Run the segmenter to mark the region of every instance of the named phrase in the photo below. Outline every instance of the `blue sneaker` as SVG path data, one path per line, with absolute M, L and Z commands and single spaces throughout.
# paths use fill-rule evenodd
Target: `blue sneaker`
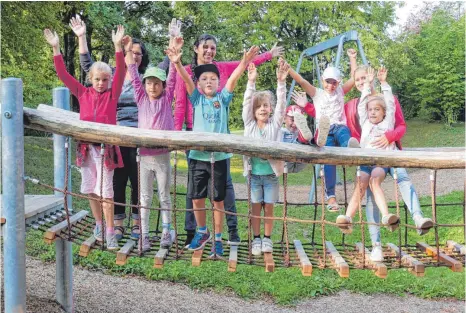
M 103 241 L 102 234 L 102 225 L 99 225 L 97 223 L 93 231 L 93 235 L 96 239 L 98 241 Z
M 197 250 L 201 249 L 205 246 L 206 242 L 210 240 L 211 238 L 210 232 L 204 233 L 196 232 L 196 233 L 188 248 L 188 250 Z
M 214 258 L 215 255 L 217 258 L 222 258 L 223 256 L 224 251 L 223 249 L 223 245 L 222 241 L 217 241 L 216 239 L 214 247 L 213 245 L 212 247 L 211 252 L 209 258 Z M 215 254 L 214 253 L 215 251 Z

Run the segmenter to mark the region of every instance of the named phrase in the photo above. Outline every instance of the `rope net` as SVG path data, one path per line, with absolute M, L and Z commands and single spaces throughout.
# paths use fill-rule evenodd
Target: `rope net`
M 117 264 L 125 264 L 127 257 L 149 257 L 155 259 L 155 267 L 161 267 L 164 261 L 185 260 L 192 260 L 194 265 L 199 265 L 200 261 L 208 258 L 210 250 L 215 243 L 215 237 L 200 251 L 193 252 L 186 249 L 184 243 L 187 235 L 179 231 L 180 214 L 190 211 L 210 210 L 212 230 L 215 235 L 215 211 L 236 216 L 241 219 L 246 228 L 247 239 L 242 240 L 238 245 L 225 245 L 224 257 L 217 256 L 213 248 L 213 259 L 224 261 L 233 264 L 228 270 L 236 270 L 236 264 L 246 264 L 263 266 L 270 272 L 275 267 L 301 267 L 304 275 L 310 274 L 310 270 L 306 272 L 306 268 L 312 267 L 336 269 L 342 277 L 347 277 L 350 269 L 368 269 L 376 271 L 380 277 L 385 277 L 386 269 L 409 268 L 416 276 L 423 276 L 425 267 L 445 266 L 460 272 L 465 261 L 464 244 L 443 238 L 439 234 L 439 229 L 457 227 L 464 237 L 466 209 L 465 201 L 456 203 L 437 203 L 436 186 L 437 171 L 431 171 L 430 177 L 432 205 L 422 203 L 421 208 L 432 208 L 434 243 L 426 244 L 422 239 L 415 242 L 409 240 L 409 231 L 417 228 L 409 224 L 406 203 L 403 207 L 405 220 L 398 226 L 396 244 L 386 241 L 382 236 L 384 262 L 371 262 L 368 253 L 371 246 L 366 239 L 366 226 L 373 225 L 386 226 L 379 223 L 365 221 L 361 197 L 362 193 L 359 166 L 356 175 L 356 190 L 359 194 L 357 217 L 352 223 L 355 230 L 359 228 L 360 240 L 352 238 L 352 243 L 348 243 L 347 237 L 343 233 L 340 240 L 335 240 L 340 232 L 334 220 L 336 216 L 328 213 L 325 204 L 325 178 L 323 166 L 318 174 L 314 165 L 309 175 L 314 181 L 314 198 L 312 203 L 289 202 L 288 170 L 286 166 L 283 178 L 283 202 L 278 202 L 275 208 L 275 216 L 269 217 L 252 215 L 251 192 L 251 163 L 248 164 L 247 187 L 247 199 L 236 198 L 236 203 L 247 202 L 245 213 L 236 213 L 215 208 L 213 199 L 214 191 L 214 183 L 213 174 L 210 184 L 210 208 L 196 209 L 181 208 L 177 203 L 178 197 L 187 195 L 177 190 L 178 152 L 173 152 L 173 187 L 171 194 L 173 201 L 171 212 L 175 236 L 173 244 L 169 249 L 160 247 L 159 224 L 162 207 L 143 207 L 138 194 L 138 205 L 134 205 L 109 201 L 101 196 L 95 198 L 68 190 L 68 182 L 70 178 L 70 167 L 66 166 L 64 189 L 56 188 L 35 178 L 25 176 L 25 181 L 33 183 L 49 190 L 62 193 L 64 198 L 63 212 L 59 212 L 28 226 L 46 233 L 44 237 L 50 244 L 56 237 L 81 245 L 80 256 L 87 256 L 91 249 L 105 249 L 105 219 L 104 208 L 105 204 L 123 205 L 129 210 L 135 206 L 139 212 L 142 208 L 158 212 L 155 230 L 150 231 L 152 245 L 149 251 L 142 252 L 142 235 L 136 244 L 126 232 L 118 243 Z M 273 253 L 263 257 L 253 256 L 251 252 L 252 236 L 252 219 L 280 221 L 281 239 L 275 240 Z M 100 206 L 103 241 L 92 240 L 95 220 L 88 214 L 77 217 L 78 213 L 73 214 L 68 210 L 67 195 L 77 198 L 98 201 Z M 437 213 L 439 208 L 448 209 L 452 206 L 460 206 L 463 210 L 463 223 L 449 224 L 438 222 Z M 394 176 L 395 204 L 388 207 L 401 219 L 401 209 L 398 194 L 397 175 L 396 170 Z M 346 168 L 343 166 L 344 198 L 344 208 L 348 206 L 346 186 Z M 293 210 L 304 209 L 308 219 L 293 217 Z M 102 195 L 104 161 L 100 163 L 101 184 L 100 193 Z M 140 157 L 138 152 L 138 186 L 140 186 Z M 319 198 L 317 187 L 317 176 L 320 176 L 321 192 Z M 280 232 L 277 222 L 273 231 L 275 239 Z M 65 155 L 68 156 L 68 138 L 65 142 Z M 211 156 L 211 172 L 213 173 L 215 161 Z M 102 144 L 101 153 L 103 158 L 104 145 Z M 315 227 L 320 225 L 320 235 Z M 127 214 L 130 226 L 131 214 Z

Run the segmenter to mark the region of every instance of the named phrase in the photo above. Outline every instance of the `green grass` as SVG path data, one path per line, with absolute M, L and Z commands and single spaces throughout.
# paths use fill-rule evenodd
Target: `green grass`
M 272 273 L 265 273 L 263 268 L 254 266 L 238 265 L 237 272 L 228 274 L 225 262 L 202 262 L 201 267 L 192 267 L 188 261 L 167 262 L 162 270 L 152 269 L 153 260 L 148 258 L 130 258 L 125 266 L 115 266 L 115 254 L 95 250 L 86 258 L 78 257 L 79 246 L 73 245 L 74 263 L 89 269 L 99 269 L 113 275 L 139 275 L 151 280 L 162 280 L 183 283 L 195 289 L 210 289 L 219 292 L 232 292 L 244 298 L 270 297 L 279 304 L 294 305 L 300 300 L 320 295 L 328 295 L 344 289 L 360 293 L 387 293 L 399 295 L 410 294 L 425 298 L 433 298 L 446 297 L 460 299 L 465 299 L 465 280 L 464 273 L 455 273 L 446 268 L 427 268 L 425 277 L 416 278 L 406 270 L 390 270 L 387 279 L 379 279 L 369 270 L 351 270 L 350 279 L 341 279 L 334 270 L 324 270 L 314 269 L 312 277 L 303 277 L 298 268 L 278 268 Z M 53 141 L 47 138 L 25 137 L 25 174 L 40 179 L 45 183 L 53 185 Z M 410 134 L 429 133 L 438 138 L 448 138 L 444 146 L 464 146 L 464 126 L 446 130 L 443 125 L 431 124 L 427 125 L 416 122 L 410 123 L 409 130 L 403 145 L 415 147 L 424 143 L 416 136 Z M 54 262 L 54 247 L 44 244 L 41 231 L 29 231 L 27 237 L 27 254 L 49 262 Z M 462 206 L 438 209 L 438 219 L 440 223 L 462 223 Z M 289 223 L 289 237 L 293 239 L 309 240 L 311 226 L 297 223 Z M 464 234 L 462 228 L 440 228 L 438 237 L 464 242 Z M 289 206 L 288 211 L 290 216 L 301 219 L 312 219 L 313 208 L 308 206 L 299 207 Z M 236 156 L 232 160 L 232 174 L 234 181 L 245 182 L 241 175 L 242 167 L 241 159 Z M 464 192 L 454 192 L 448 195 L 438 197 L 438 203 L 463 202 Z M 341 240 L 340 231 L 328 225 L 325 229 L 325 239 L 338 244 Z M 309 172 L 290 175 L 290 184 L 309 185 Z M 433 231 L 421 238 L 412 229 L 409 234 L 411 243 L 421 240 L 434 244 L 434 235 Z M 51 191 L 27 182 L 26 187 L 26 194 L 49 194 Z M 382 241 L 398 244 L 398 232 L 390 233 L 382 229 Z M 354 243 L 360 239 L 360 229 L 356 226 L 353 235 L 347 236 L 346 243 Z M 73 206 L 76 210 L 89 208 L 86 200 L 73 199 Z M 72 170 L 73 191 L 79 190 L 80 179 L 78 171 Z M 281 237 L 281 223 L 276 222 L 272 239 L 277 242 Z M 241 238 L 246 238 L 246 220 L 239 217 L 239 226 Z M 186 172 L 186 161 L 180 154 L 178 166 L 181 173 Z M 177 214 L 178 230 L 182 233 L 184 213 Z M 244 202 L 237 202 L 238 213 L 247 213 L 247 207 Z M 177 196 L 177 206 L 183 208 L 185 200 L 183 196 Z M 321 229 L 319 225 L 316 230 L 315 242 L 321 241 Z M 276 205 L 275 216 L 282 216 L 282 206 Z M 327 220 L 335 221 L 336 214 L 326 213 Z M 421 204 L 431 204 L 430 197 L 421 198 Z M 426 146 L 441 145 L 433 137 L 431 143 Z M 427 207 L 423 209 L 427 216 L 431 215 L 431 208 Z M 178 191 L 186 191 L 185 186 L 178 186 Z M 366 244 L 370 243 L 366 230 Z M 156 214 L 151 214 L 151 220 L 155 219 Z M 317 218 L 321 218 L 319 208 Z

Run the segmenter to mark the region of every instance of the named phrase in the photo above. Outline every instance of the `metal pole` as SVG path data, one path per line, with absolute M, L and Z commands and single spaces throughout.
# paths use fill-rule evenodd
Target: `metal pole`
M 56 296 L 57 300 L 62 306 L 66 312 L 73 312 L 73 271 L 72 246 L 71 242 L 59 238 L 55 240 L 56 258 Z M 71 148 L 68 149 L 68 164 L 65 164 L 65 144 L 68 138 L 64 136 L 53 134 L 54 144 L 54 187 L 62 189 L 65 187 L 65 170 L 70 170 Z M 65 110 L 70 110 L 70 94 L 68 89 L 63 87 L 53 89 L 53 106 Z M 67 195 L 67 203 L 71 215 L 72 209 L 71 196 Z M 55 191 L 54 196 L 63 197 L 63 193 Z M 68 189 L 71 190 L 71 179 L 69 175 L 68 184 Z
M 25 233 L 24 194 L 24 150 L 23 107 L 23 87 L 21 79 L 15 78 L 2 79 L 2 94 L 1 98 L 2 108 L 1 117 L 2 125 L 2 184 L 3 188 L 2 205 L 3 216 L 7 219 L 3 227 L 4 235 L 3 253 L 4 279 L 4 297 L 5 312 L 26 312 Z

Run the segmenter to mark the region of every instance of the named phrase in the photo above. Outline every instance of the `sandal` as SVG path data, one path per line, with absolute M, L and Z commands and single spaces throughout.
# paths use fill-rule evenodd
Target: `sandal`
M 340 207 L 339 207 L 338 203 L 334 203 L 332 204 L 328 204 L 326 207 L 329 212 L 338 212 L 340 211 Z
M 119 241 L 122 239 L 125 233 L 125 228 L 122 226 L 114 226 L 115 236 L 116 240 Z
M 140 229 L 139 225 L 133 225 L 131 228 L 131 239 L 135 240 L 139 240 L 140 234 Z M 137 231 L 139 232 L 136 232 Z

